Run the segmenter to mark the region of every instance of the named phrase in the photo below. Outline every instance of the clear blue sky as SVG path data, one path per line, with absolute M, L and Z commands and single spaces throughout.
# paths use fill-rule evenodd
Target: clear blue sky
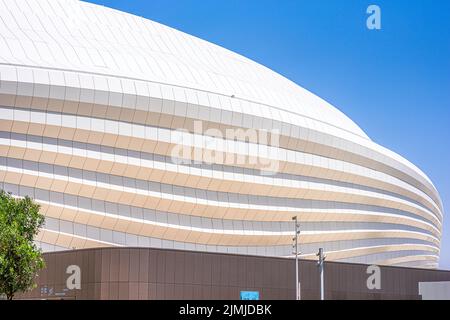
M 450 0 L 375 0 L 371 1 L 355 0 L 292 0 L 288 1 L 244 0 L 153 0 L 147 1 L 97 0 L 90 1 L 151 19 L 225 47 L 269 67 L 330 102 L 349 116 L 375 141 L 404 156 L 423 170 L 432 180 L 440 193 L 446 209 L 450 208 L 450 45 Z M 366 28 L 366 9 L 371 3 L 380 6 L 382 13 L 382 31 L 371 31 Z M 440 268 L 450 269 L 450 217 L 444 220 Z

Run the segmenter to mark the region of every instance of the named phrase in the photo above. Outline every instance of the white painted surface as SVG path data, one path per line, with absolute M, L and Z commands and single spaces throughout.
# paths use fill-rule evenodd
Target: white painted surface
M 423 300 L 450 300 L 450 282 L 446 281 L 441 281 L 443 282 L 419 282 L 419 293 L 422 297 Z

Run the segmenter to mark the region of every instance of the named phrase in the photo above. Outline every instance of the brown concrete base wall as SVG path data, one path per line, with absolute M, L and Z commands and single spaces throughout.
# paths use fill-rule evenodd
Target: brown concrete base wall
M 239 299 L 240 291 L 259 291 L 261 299 L 295 299 L 295 262 L 290 259 L 211 253 L 145 248 L 99 248 L 93 249 L 48 253 L 44 255 L 47 265 L 37 279 L 37 287 L 30 292 L 21 295 L 16 298 L 49 299 Z M 446 271 L 391 267 L 381 267 L 381 290 L 368 290 L 366 283 L 368 276 L 367 265 L 329 262 L 325 262 L 325 299 L 420 299 L 418 292 L 418 281 L 450 281 L 450 271 Z M 319 276 L 317 263 L 313 261 L 300 261 L 301 299 L 319 299 Z M 79 266 L 81 271 L 81 289 L 67 289 L 66 282 L 69 275 L 66 270 L 69 265 Z

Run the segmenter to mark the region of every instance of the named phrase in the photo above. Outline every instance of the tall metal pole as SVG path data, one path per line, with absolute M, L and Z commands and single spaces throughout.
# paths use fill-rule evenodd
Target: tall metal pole
M 317 255 L 319 257 L 318 260 L 319 269 L 320 277 L 320 296 L 321 300 L 324 300 L 324 261 L 326 257 L 324 256 L 323 252 L 323 248 L 319 248 L 319 251 Z
M 292 217 L 295 223 L 295 231 L 294 229 L 295 235 L 293 239 L 294 240 L 295 268 L 295 280 L 296 296 L 296 300 L 300 300 L 300 292 L 299 273 L 299 269 L 298 254 L 299 256 L 298 247 L 298 236 L 300 232 L 299 227 L 297 216 Z

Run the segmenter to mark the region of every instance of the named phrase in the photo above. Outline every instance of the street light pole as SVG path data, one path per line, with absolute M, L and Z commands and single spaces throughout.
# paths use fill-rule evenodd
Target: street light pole
M 323 252 L 323 248 L 319 248 L 319 252 L 317 254 L 318 258 L 318 262 L 320 277 L 320 296 L 321 300 L 324 300 L 324 261 L 326 257 L 324 256 Z
M 300 293 L 299 272 L 299 264 L 298 257 L 299 253 L 298 248 L 298 236 L 300 233 L 298 221 L 297 216 L 295 216 L 291 218 L 293 219 L 295 223 L 295 235 L 293 239 L 294 243 L 295 265 L 295 280 L 296 296 L 296 300 L 300 300 Z

